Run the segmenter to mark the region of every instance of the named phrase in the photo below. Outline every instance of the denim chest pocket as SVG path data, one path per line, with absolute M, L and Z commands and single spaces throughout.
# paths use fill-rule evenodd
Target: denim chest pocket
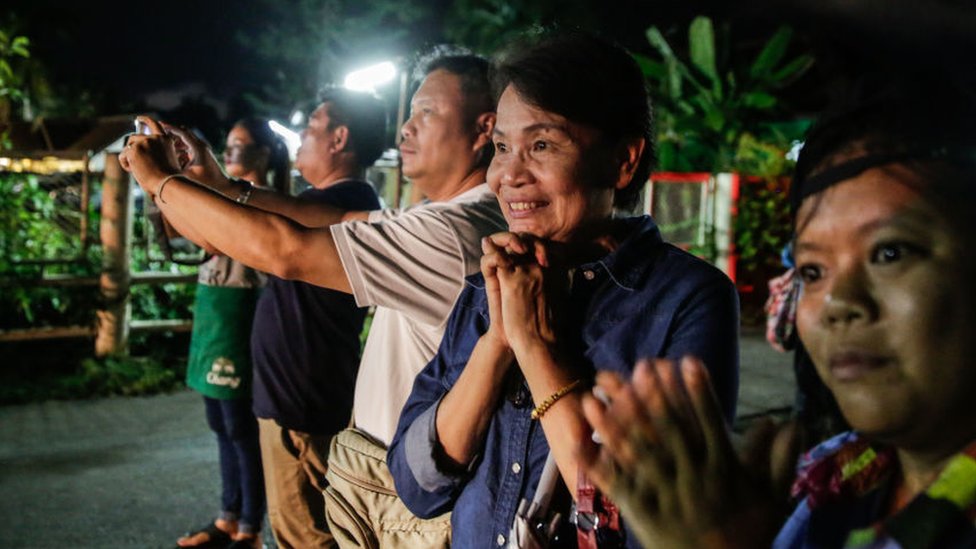
M 659 357 L 663 354 L 668 332 L 671 315 L 654 312 L 653 308 L 645 307 L 629 315 L 613 314 L 591 319 L 584 331 L 584 344 L 586 348 L 586 357 L 596 370 L 609 370 L 629 374 L 637 361 L 643 358 Z

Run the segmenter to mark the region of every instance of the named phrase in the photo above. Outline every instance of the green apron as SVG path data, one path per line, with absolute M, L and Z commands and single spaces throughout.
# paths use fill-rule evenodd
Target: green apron
M 217 399 L 233 399 L 251 397 L 251 370 L 250 337 L 256 302 L 261 288 L 222 287 L 198 284 L 195 297 L 194 318 L 186 381 L 187 385 L 205 396 Z

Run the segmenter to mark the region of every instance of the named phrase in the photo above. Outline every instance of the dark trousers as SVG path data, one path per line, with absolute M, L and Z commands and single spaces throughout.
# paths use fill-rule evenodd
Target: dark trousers
M 250 398 L 241 399 L 221 400 L 204 397 L 208 425 L 217 436 L 222 486 L 222 512 L 239 516 L 241 532 L 256 532 L 260 529 L 265 511 L 265 497 L 257 421 L 252 411 L 252 402 Z

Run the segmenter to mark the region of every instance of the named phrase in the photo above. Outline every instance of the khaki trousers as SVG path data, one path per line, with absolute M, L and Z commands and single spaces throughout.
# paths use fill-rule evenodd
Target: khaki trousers
M 385 447 L 364 433 L 353 428 L 342 430 L 331 442 L 328 460 L 327 485 L 325 491 L 326 511 L 330 529 L 341 548 L 402 548 L 433 549 L 450 547 L 450 513 L 429 520 L 418 519 L 408 510 L 396 494 L 393 479 L 387 467 Z
M 325 504 L 322 494 L 325 487 L 329 437 L 284 429 L 271 419 L 258 418 L 260 433 L 260 443 L 264 473 L 269 521 L 278 547 L 282 549 L 335 548 L 336 543 L 329 531 L 325 518 Z

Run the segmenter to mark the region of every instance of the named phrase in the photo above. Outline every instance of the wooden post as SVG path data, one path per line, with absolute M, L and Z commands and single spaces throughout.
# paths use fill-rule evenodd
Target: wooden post
M 127 348 L 131 307 L 129 296 L 130 280 L 130 263 L 132 232 L 132 194 L 130 190 L 130 178 L 121 168 L 117 154 L 106 153 L 102 191 L 100 234 L 103 253 L 102 271 L 99 284 L 103 307 L 97 313 L 97 332 L 95 344 L 95 354 L 100 357 L 115 353 L 126 353 Z
M 88 248 L 89 238 L 88 229 L 91 188 L 90 166 L 92 151 L 88 150 L 85 154 L 82 175 L 81 202 L 80 233 L 80 244 L 81 250 L 79 254 L 84 255 Z

